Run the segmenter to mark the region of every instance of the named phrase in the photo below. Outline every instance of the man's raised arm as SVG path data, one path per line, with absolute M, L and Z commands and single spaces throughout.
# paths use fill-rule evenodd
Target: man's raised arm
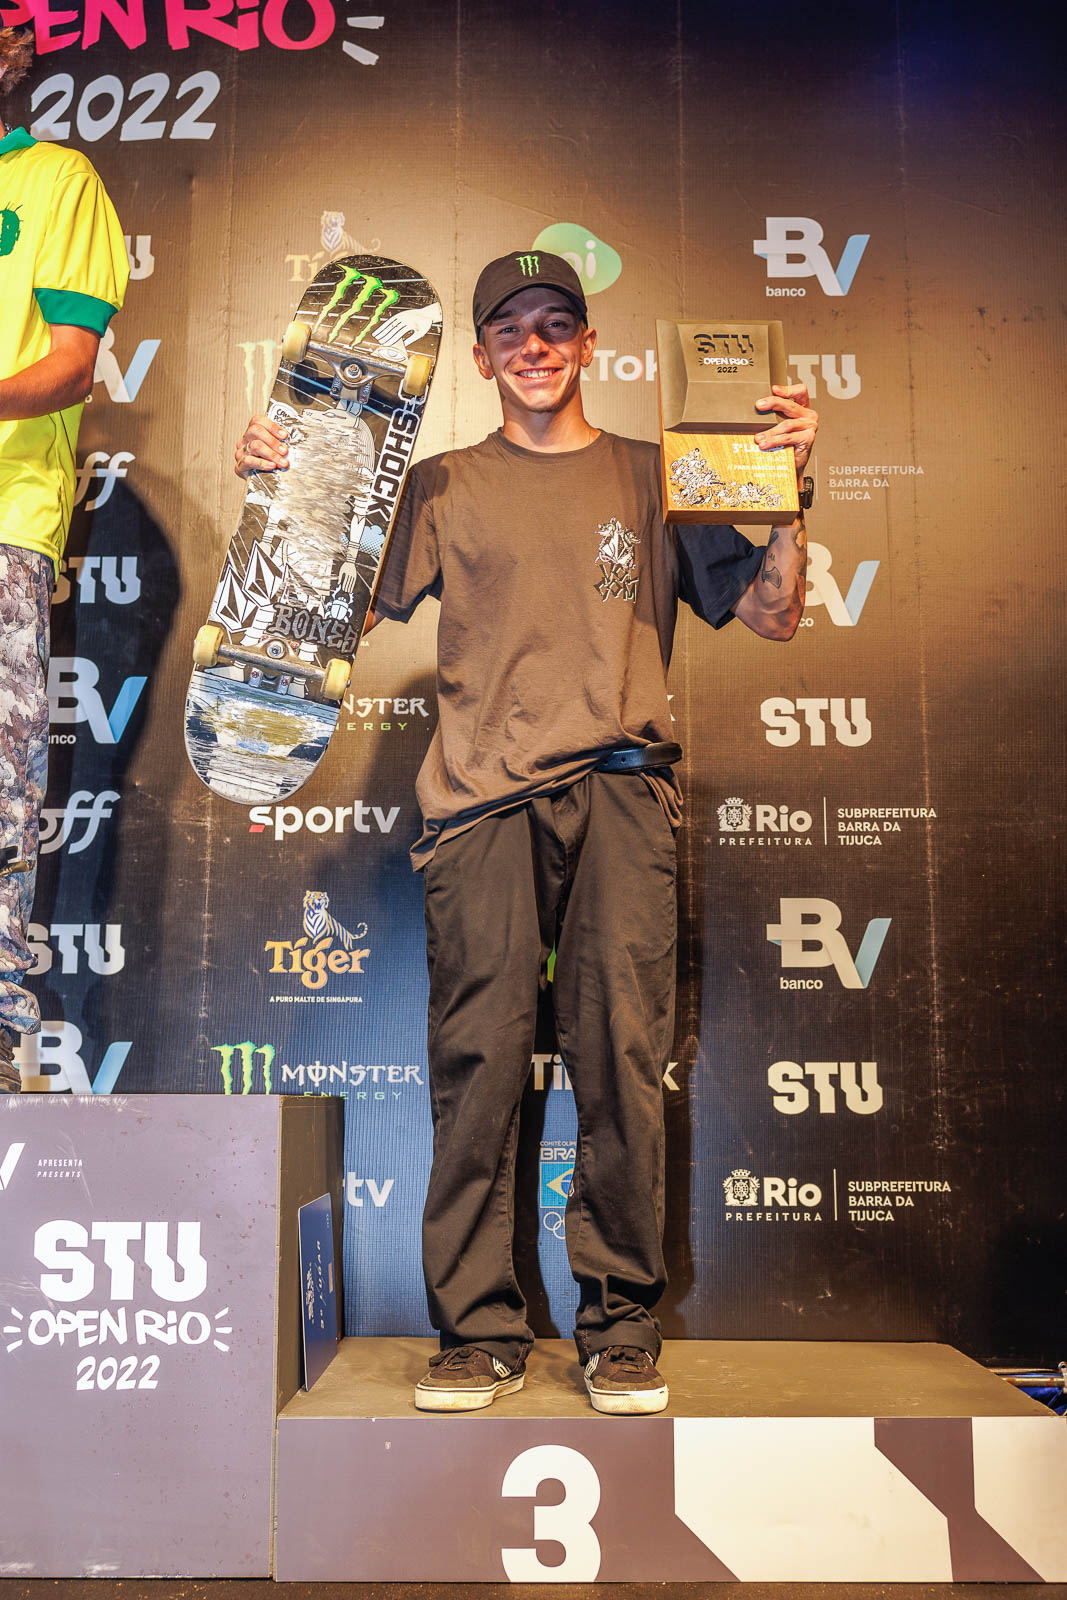
M 807 548 L 803 509 L 790 523 L 772 527 L 761 568 L 734 608 L 735 615 L 753 631 L 769 639 L 785 641 L 793 637 L 803 613 Z M 764 434 L 755 435 L 756 443 L 764 450 L 788 446 L 794 450 L 797 481 L 801 484 L 818 428 L 818 414 L 809 406 L 806 385 L 774 386 L 773 395 L 756 403 L 760 409 L 777 411 L 780 420 Z

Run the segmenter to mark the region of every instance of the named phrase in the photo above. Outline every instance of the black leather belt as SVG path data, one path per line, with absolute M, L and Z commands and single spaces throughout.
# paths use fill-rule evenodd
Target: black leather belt
M 627 747 L 610 751 L 597 762 L 595 770 L 610 772 L 623 772 L 674 764 L 681 760 L 683 752 L 681 746 L 674 742 L 660 742 L 637 747 Z

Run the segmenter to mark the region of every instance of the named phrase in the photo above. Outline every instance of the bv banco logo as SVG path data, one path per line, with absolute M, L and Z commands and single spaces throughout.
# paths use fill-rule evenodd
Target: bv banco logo
M 827 296 L 845 296 L 848 292 L 869 240 L 869 234 L 853 234 L 848 238 L 835 269 L 822 243 L 823 228 L 814 218 L 794 217 L 766 217 L 766 237 L 753 241 L 753 253 L 767 261 L 767 279 L 798 279 L 814 276 Z M 805 288 L 775 288 L 768 285 L 766 295 L 805 295 Z
M 769 941 L 780 946 L 782 969 L 820 969 L 833 966 L 843 987 L 850 989 L 864 989 L 868 987 L 891 924 L 891 918 L 872 918 L 868 923 L 855 956 L 851 952 L 841 929 L 842 914 L 836 903 L 820 898 L 782 898 L 780 902 L 780 922 L 767 925 L 766 936 Z M 783 976 L 779 981 L 782 988 L 823 988 L 822 979 L 790 979 Z

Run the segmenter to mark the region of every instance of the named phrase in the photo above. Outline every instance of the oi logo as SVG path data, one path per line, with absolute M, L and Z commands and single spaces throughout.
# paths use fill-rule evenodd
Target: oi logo
M 580 224 L 560 222 L 545 228 L 534 241 L 534 248 L 553 252 L 567 260 L 576 272 L 587 295 L 607 289 L 619 278 L 622 268 L 621 259 L 617 252 L 588 229 Z

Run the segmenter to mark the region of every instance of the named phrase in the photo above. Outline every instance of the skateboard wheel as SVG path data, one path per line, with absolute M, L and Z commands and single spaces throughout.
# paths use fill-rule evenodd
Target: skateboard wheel
M 423 354 L 413 354 L 407 358 L 403 382 L 404 391 L 413 397 L 420 397 L 425 391 L 430 379 L 433 364 L 431 358 Z
M 351 665 L 348 661 L 338 658 L 333 658 L 327 664 L 323 673 L 318 696 L 323 700 L 340 702 L 347 688 L 351 674 Z
M 194 642 L 193 660 L 196 668 L 204 669 L 217 666 L 219 649 L 224 637 L 224 631 L 220 626 L 213 624 L 206 624 L 199 629 Z
M 309 343 L 310 331 L 307 324 L 295 319 L 288 327 L 282 343 L 282 359 L 293 365 L 297 365 L 303 360 Z

